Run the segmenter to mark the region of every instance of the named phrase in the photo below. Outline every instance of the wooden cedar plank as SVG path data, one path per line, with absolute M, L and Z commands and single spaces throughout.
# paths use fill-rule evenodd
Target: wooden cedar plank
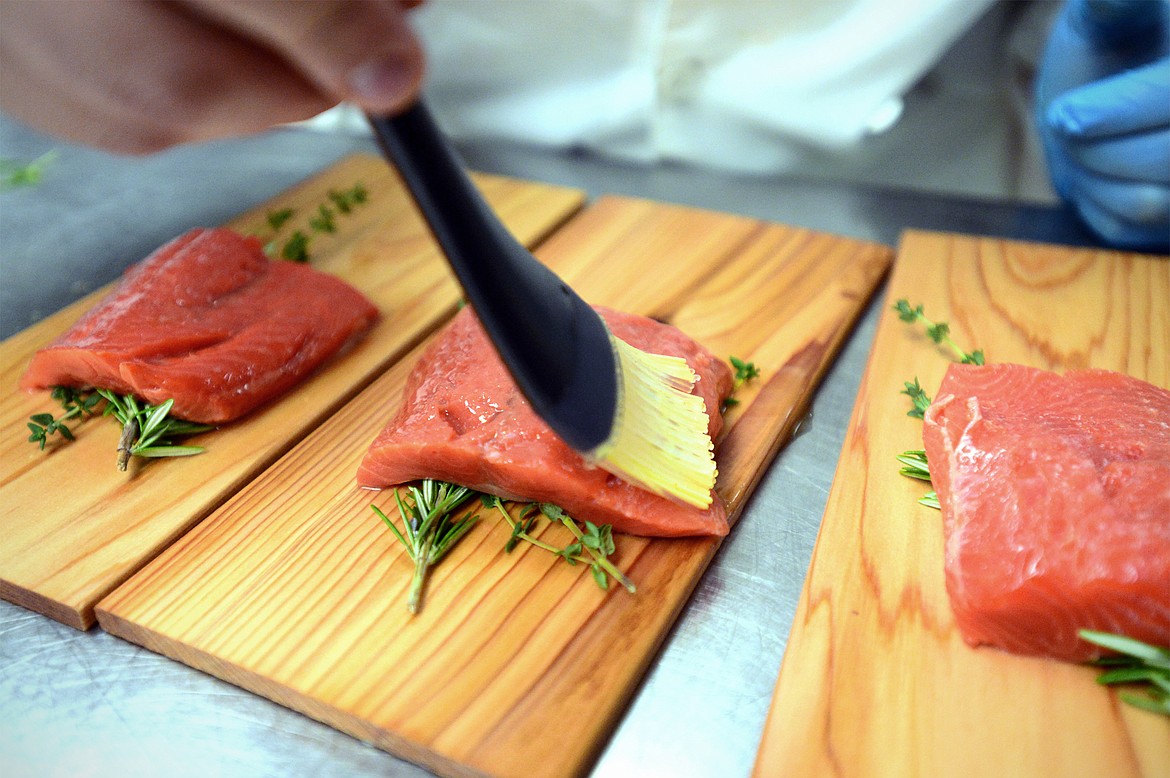
M 587 572 L 530 547 L 503 554 L 508 532 L 490 514 L 432 574 L 423 613 L 411 619 L 404 609 L 410 562 L 368 507 L 374 502 L 393 516 L 391 495 L 363 492 L 354 486 L 354 474 L 366 447 L 396 408 L 414 354 L 403 360 L 192 532 L 100 604 L 97 612 L 103 628 L 234 682 L 446 775 L 576 776 L 586 771 L 719 543 L 714 539 L 652 540 L 620 536 L 615 562 L 638 583 L 638 594 L 598 590 Z M 761 466 L 791 430 L 818 377 L 889 263 L 891 251 L 882 247 L 700 211 L 608 197 L 575 218 L 541 247 L 540 255 L 591 302 L 620 305 L 675 321 L 709 347 L 757 361 L 764 373 L 735 414 L 720 447 L 720 489 L 737 515 Z M 551 526 L 544 533 L 565 542 Z
M 348 280 L 376 303 L 384 318 L 357 347 L 324 367 L 292 392 L 249 417 L 192 441 L 207 448 L 207 454 L 180 461 L 155 461 L 122 474 L 113 467 L 118 425 L 98 419 L 74 425 L 77 441 L 51 444 L 43 453 L 26 441 L 30 414 L 58 410 L 45 392 L 25 395 L 16 385 L 31 355 L 65 330 L 107 290 L 101 290 L 0 344 L 0 383 L 9 398 L 0 412 L 0 502 L 4 507 L 0 525 L 0 596 L 82 630 L 93 624 L 92 605 L 274 460 L 385 367 L 406 352 L 452 312 L 460 293 L 401 184 L 379 157 L 356 154 L 228 225 L 250 234 L 270 235 L 265 215 L 275 208 L 294 207 L 299 215 L 282 228 L 282 237 L 304 224 L 332 189 L 346 189 L 361 181 L 369 191 L 369 202 L 336 219 L 337 233 L 314 235 L 310 245 L 314 266 Z M 584 202 L 580 191 L 483 175 L 477 179 L 491 203 L 521 240 L 537 243 Z
M 756 766 L 756 775 L 921 776 L 943 775 L 1078 776 L 1165 776 L 1170 774 L 1170 721 L 1119 704 L 1115 692 L 1095 685 L 1093 668 L 966 647 L 956 630 L 944 587 L 942 531 L 938 513 L 915 504 L 925 485 L 897 474 L 896 453 L 921 447 L 921 422 L 905 416 L 909 400 L 898 391 L 916 376 L 932 395 L 953 356 L 890 311 L 883 315 L 846 439 L 786 653 Z M 966 349 L 983 348 L 989 361 L 1016 362 L 1054 370 L 1093 367 L 1122 371 L 1162 386 L 1170 386 L 1170 262 L 1165 258 L 911 231 L 902 240 L 887 299 L 922 303 L 929 318 L 950 323 L 953 338 Z

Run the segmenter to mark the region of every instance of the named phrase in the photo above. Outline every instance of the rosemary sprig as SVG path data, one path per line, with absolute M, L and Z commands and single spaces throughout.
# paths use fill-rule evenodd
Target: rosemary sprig
M 935 322 L 927 318 L 924 314 L 924 306 L 920 304 L 912 308 L 906 299 L 899 299 L 893 307 L 898 313 L 901 320 L 908 323 L 921 322 L 926 328 L 927 333 L 931 340 L 937 344 L 948 346 L 959 358 L 963 364 L 984 365 L 984 353 L 979 349 L 969 352 L 964 351 L 949 335 L 950 331 L 949 324 L 942 322 Z
M 611 524 L 598 526 L 586 520 L 583 531 L 572 518 L 557 506 L 547 503 L 525 505 L 516 520 L 510 515 L 499 497 L 481 494 L 481 501 L 485 507 L 496 510 L 513 531 L 505 546 L 505 551 L 509 553 L 522 541 L 561 557 L 571 566 L 580 563 L 589 564 L 594 580 L 600 588 L 607 591 L 610 576 L 633 594 L 637 587 L 608 558 L 615 550 Z M 534 537 L 531 533 L 540 515 L 565 525 L 575 538 L 573 542 L 561 548 Z
M 359 182 L 352 187 L 342 190 L 328 190 L 327 195 L 328 203 L 321 203 L 307 221 L 308 229 L 297 229 L 281 243 L 274 235 L 265 245 L 264 250 L 269 256 L 302 263 L 310 261 L 309 245 L 314 234 L 335 234 L 338 228 L 336 220 L 337 214 L 350 214 L 357 206 L 368 201 L 368 190 Z M 266 215 L 266 222 L 275 233 L 296 216 L 296 209 L 289 207 L 269 211 Z
M 0 159 L 0 191 L 12 189 L 24 186 L 34 186 L 42 180 L 45 171 L 58 157 L 56 150 L 50 150 L 30 162 L 24 163 L 9 159 Z
M 50 413 L 33 414 L 28 423 L 30 431 L 29 442 L 39 443 L 40 450 L 44 450 L 49 437 L 57 433 L 64 439 L 70 441 L 75 439 L 71 428 L 64 422 L 77 417 L 86 418 L 97 414 L 97 406 L 103 398 L 96 393 L 80 391 L 69 387 L 56 386 L 51 389 L 51 397 L 61 403 L 64 412 L 58 419 Z
M 118 454 L 116 462 L 119 470 L 126 471 L 131 456 L 150 458 L 189 456 L 204 452 L 202 447 L 176 445 L 172 439 L 213 429 L 212 425 L 199 424 L 168 416 L 175 400 L 169 399 L 158 405 L 141 404 L 133 395 L 119 395 L 109 390 L 98 388 L 96 392 L 108 401 L 103 415 L 113 415 L 123 426 L 117 450 Z
M 1097 677 L 1097 683 L 1104 685 L 1127 684 L 1141 684 L 1141 694 L 1120 693 L 1120 699 L 1130 705 L 1159 714 L 1170 716 L 1170 650 L 1119 635 L 1091 630 L 1081 630 L 1077 633 L 1084 640 L 1117 652 L 1117 656 L 1102 657 L 1091 664 L 1107 669 Z
M 408 595 L 407 606 L 412 615 L 421 611 L 423 590 L 427 574 L 470 529 L 478 520 L 478 516 L 466 514 L 458 520 L 454 515 L 475 493 L 468 488 L 425 478 L 419 487 L 409 487 L 410 503 L 405 502 L 395 488 L 394 493 L 399 512 L 404 522 L 403 530 L 399 529 L 385 513 L 375 506 L 370 506 L 406 549 L 415 565 Z
M 902 475 L 930 482 L 931 479 L 929 469 L 924 450 L 908 450 L 895 458 L 904 466 L 898 471 Z
M 931 478 L 928 464 L 924 450 L 908 450 L 895 458 L 903 465 L 899 471 L 901 475 L 930 482 Z M 930 491 L 918 500 L 919 504 L 941 510 L 936 491 Z

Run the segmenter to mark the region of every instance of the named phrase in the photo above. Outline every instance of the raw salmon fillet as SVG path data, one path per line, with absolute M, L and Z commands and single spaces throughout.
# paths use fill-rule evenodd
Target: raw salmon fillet
M 1096 370 L 1071 371 L 1063 375 L 1013 364 L 980 365 L 951 365 L 925 418 L 923 438 L 931 475 L 944 515 L 946 587 L 961 634 L 970 645 L 988 644 L 1014 652 L 1077 661 L 1095 658 L 1101 650 L 1076 636 L 1081 628 L 1117 633 L 1158 645 L 1170 645 L 1170 391 L 1118 373 Z
M 361 486 L 382 488 L 428 477 L 451 482 L 508 499 L 555 503 L 577 520 L 612 525 L 614 531 L 649 536 L 726 535 L 728 528 L 725 507 L 716 494 L 709 509 L 702 510 L 653 495 L 589 464 L 566 444 L 535 414 L 507 371 L 471 308 L 463 309 L 417 363 L 407 380 L 402 408 L 376 438 L 360 466 L 357 479 Z M 730 368 L 675 328 L 640 316 L 597 308 L 613 335 L 644 351 L 684 357 L 699 377 L 695 390 L 705 399 L 712 439 L 723 423 L 718 409 L 732 387 Z
M 35 354 L 20 384 L 26 390 L 44 389 L 55 385 L 102 388 L 133 394 L 153 404 L 174 398 L 173 415 L 196 422 L 214 424 L 232 421 L 289 389 L 340 349 L 364 334 L 378 317 L 378 309 L 345 282 L 304 265 L 268 259 L 258 241 L 225 229 L 197 229 L 186 232 L 127 270 L 117 287 L 56 341 Z

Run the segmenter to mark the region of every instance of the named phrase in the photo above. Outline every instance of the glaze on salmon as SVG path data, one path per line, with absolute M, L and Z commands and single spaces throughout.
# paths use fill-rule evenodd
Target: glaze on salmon
M 969 645 L 989 644 L 1014 652 L 1078 661 L 1097 657 L 1101 650 L 1076 636 L 1081 628 L 1117 633 L 1158 645 L 1170 645 L 1170 391 L 1118 373 L 1096 370 L 1072 371 L 1064 375 L 1008 363 L 983 366 L 951 365 L 925 418 L 923 438 L 931 475 L 944 514 L 946 587 L 960 631 Z
M 53 386 L 96 387 L 135 395 L 155 405 L 173 397 L 173 416 L 210 425 L 232 421 L 291 388 L 328 358 L 365 333 L 378 317 L 378 310 L 357 291 L 339 279 L 300 264 L 268 259 L 258 240 L 221 228 L 192 230 L 165 245 L 127 271 L 116 288 L 55 342 L 36 353 L 21 381 L 21 388 L 35 390 Z
M 725 507 L 717 495 L 705 511 L 651 494 L 591 465 L 559 439 L 537 415 L 515 385 L 470 307 L 460 312 L 420 359 L 407 380 L 402 407 L 376 438 L 360 466 L 357 479 L 361 486 L 384 488 L 427 477 L 452 482 L 509 499 L 554 503 L 578 520 L 611 525 L 616 532 L 652 536 L 725 535 L 728 529 Z M 723 423 L 718 409 L 731 390 L 732 379 L 729 367 L 675 328 L 640 316 L 596 308 L 615 336 L 644 351 L 684 357 L 699 377 L 695 389 L 705 400 L 709 418 L 709 432 L 713 439 Z

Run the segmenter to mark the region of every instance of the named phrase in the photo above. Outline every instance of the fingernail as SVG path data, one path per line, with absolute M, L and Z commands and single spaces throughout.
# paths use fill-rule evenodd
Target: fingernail
M 380 110 L 390 110 L 398 107 L 411 93 L 416 76 L 413 64 L 407 59 L 391 55 L 368 61 L 354 68 L 349 75 L 349 84 L 354 93 L 354 98 L 367 109 Z

